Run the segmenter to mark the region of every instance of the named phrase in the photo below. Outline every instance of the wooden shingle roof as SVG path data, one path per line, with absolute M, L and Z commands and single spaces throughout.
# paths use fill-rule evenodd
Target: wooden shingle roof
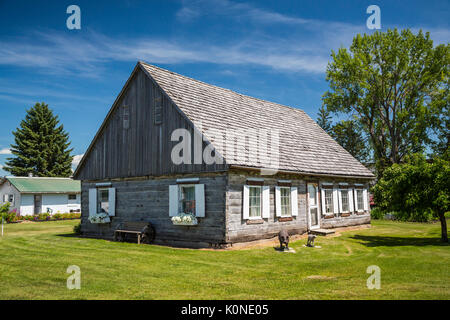
M 248 146 L 245 153 L 227 154 L 226 143 L 220 143 L 209 133 L 207 129 L 216 129 L 220 131 L 246 129 L 262 130 L 260 129 L 279 131 L 279 137 L 278 162 L 278 170 L 300 173 L 374 178 L 373 174 L 333 139 L 321 128 L 302 110 L 255 98 L 240 94 L 233 91 L 208 84 L 140 61 L 140 65 L 166 93 L 173 102 L 213 144 L 215 149 L 223 156 L 226 162 L 231 165 L 247 167 L 273 167 L 268 159 L 256 165 L 248 155 Z M 250 130 L 247 135 L 257 143 L 262 138 L 259 130 L 257 135 Z M 237 144 L 246 142 L 237 140 Z

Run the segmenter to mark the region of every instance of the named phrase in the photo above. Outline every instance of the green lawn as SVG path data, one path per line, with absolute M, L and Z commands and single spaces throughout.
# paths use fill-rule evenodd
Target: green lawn
M 318 237 L 315 242 L 322 248 L 304 248 L 305 239 L 292 243 L 296 253 L 279 253 L 271 247 L 247 250 L 217 251 L 182 249 L 81 238 L 73 236 L 72 229 L 78 220 L 52 222 L 12 224 L 5 226 L 5 236 L 0 239 L 0 299 L 450 299 L 450 246 L 439 243 L 440 225 L 383 221 L 373 221 L 373 228 L 345 232 L 339 237 L 326 238 Z M 366 268 L 370 265 L 378 265 L 381 269 L 381 290 L 369 290 L 366 286 Z M 78 265 L 81 269 L 81 290 L 70 290 L 66 289 L 67 269 L 68 265 Z

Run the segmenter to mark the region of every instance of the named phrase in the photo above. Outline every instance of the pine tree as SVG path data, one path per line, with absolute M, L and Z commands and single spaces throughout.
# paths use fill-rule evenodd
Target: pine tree
M 16 176 L 27 176 L 30 172 L 35 176 L 58 177 L 68 177 L 72 174 L 71 165 L 73 157 L 70 154 L 73 149 L 69 149 L 70 143 L 68 133 L 64 131 L 63 125 L 59 125 L 59 120 L 48 107 L 46 103 L 36 103 L 34 107 L 30 108 L 27 112 L 25 119 L 21 121 L 20 126 L 12 133 L 15 137 L 15 144 L 11 144 L 11 152 L 16 157 L 8 158 L 4 170 L 5 170 Z
M 329 114 L 330 114 L 328 110 L 327 110 L 325 106 L 322 106 L 319 110 L 317 121 L 317 123 L 323 130 L 329 134 L 331 134 L 332 126 L 331 118 Z

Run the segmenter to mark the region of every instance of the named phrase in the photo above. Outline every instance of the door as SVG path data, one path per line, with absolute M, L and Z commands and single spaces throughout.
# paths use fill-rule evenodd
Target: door
M 40 195 L 34 195 L 34 214 L 39 214 L 41 213 L 42 203 L 42 196 Z
M 320 228 L 320 216 L 319 207 L 318 202 L 319 204 L 318 198 L 319 194 L 318 189 L 318 184 L 312 183 L 308 183 L 308 211 L 309 229 L 311 230 L 315 229 Z

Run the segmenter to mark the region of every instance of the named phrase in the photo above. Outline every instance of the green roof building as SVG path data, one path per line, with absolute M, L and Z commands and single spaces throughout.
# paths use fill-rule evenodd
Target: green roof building
M 69 178 L 39 177 L 6 177 L 0 180 L 0 199 L 2 204 L 9 202 L 11 206 L 11 210 L 15 210 L 22 215 L 27 215 L 38 214 L 44 212 L 57 213 L 80 212 L 81 188 L 80 182 Z

